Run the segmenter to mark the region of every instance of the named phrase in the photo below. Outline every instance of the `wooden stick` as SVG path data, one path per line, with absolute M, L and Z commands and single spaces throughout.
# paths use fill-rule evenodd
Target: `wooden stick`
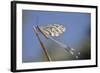
M 34 30 L 39 41 L 41 46 L 43 49 L 46 56 L 49 62 L 50 60 L 51 62 L 51 58 L 48 52 L 46 47 L 44 45 L 41 40 L 35 27 L 33 27 Z
M 47 40 L 48 38 L 48 36 L 44 34 L 40 28 L 39 27 L 38 25 L 37 28 L 43 35 Z

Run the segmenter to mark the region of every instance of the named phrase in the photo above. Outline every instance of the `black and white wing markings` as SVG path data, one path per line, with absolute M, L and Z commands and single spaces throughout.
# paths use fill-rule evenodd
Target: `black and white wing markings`
M 42 27 L 44 26 L 41 26 L 39 27 L 42 32 L 46 35 L 54 36 L 58 36 L 64 32 L 65 32 L 65 27 L 63 25 L 59 24 L 49 24 L 49 25 Z
M 68 52 L 77 59 L 81 58 L 80 57 L 80 52 L 76 52 L 74 48 L 69 47 L 69 46 L 62 43 L 58 41 L 51 37 L 54 36 L 58 36 L 63 33 L 64 33 L 66 29 L 65 28 L 63 25 L 59 24 L 49 24 L 51 25 L 43 26 L 37 26 L 37 29 L 47 38 L 48 38 L 54 42 L 58 44 L 63 48 L 67 51 L 65 52 Z

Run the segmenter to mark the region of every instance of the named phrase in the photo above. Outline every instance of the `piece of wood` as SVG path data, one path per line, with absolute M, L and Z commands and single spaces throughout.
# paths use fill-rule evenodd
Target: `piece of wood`
M 51 58 L 47 50 L 47 48 L 46 48 L 41 40 L 35 27 L 33 27 L 35 33 L 38 39 L 43 50 L 49 62 L 50 60 L 51 62 Z

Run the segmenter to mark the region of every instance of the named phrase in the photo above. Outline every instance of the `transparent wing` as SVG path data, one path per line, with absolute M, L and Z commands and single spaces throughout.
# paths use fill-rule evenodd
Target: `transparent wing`
M 56 40 L 49 36 L 48 38 L 50 39 L 57 44 L 59 44 L 61 48 L 62 47 L 64 49 L 76 58 L 76 59 L 80 58 L 80 52 L 76 52 L 76 50 L 74 48 L 70 47 L 67 45 Z
M 64 32 L 65 32 L 65 27 L 63 25 L 59 24 L 50 24 L 46 26 L 41 26 L 39 27 L 42 32 L 46 35 L 54 36 L 58 36 Z
M 46 37 L 59 45 L 72 55 L 75 56 L 76 59 L 78 59 L 80 55 L 80 52 L 76 52 L 74 48 L 69 47 L 69 46 L 58 41 L 52 38 L 52 36 L 58 36 L 64 32 L 65 32 L 65 27 L 63 25 L 59 24 L 52 24 L 48 25 L 43 27 L 44 26 L 40 26 L 39 25 L 38 30 L 40 30 L 40 33 L 41 31 L 43 35 L 46 36 Z M 49 35 L 50 35 L 50 36 L 49 37 Z

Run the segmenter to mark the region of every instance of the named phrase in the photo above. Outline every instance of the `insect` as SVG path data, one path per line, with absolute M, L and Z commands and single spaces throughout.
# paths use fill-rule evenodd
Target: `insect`
M 34 27 L 35 31 L 37 31 L 35 30 L 39 31 L 37 32 L 36 32 L 40 42 L 41 45 L 41 42 L 43 46 L 41 47 L 44 48 L 44 52 L 46 48 L 45 47 L 41 41 L 38 35 L 38 33 L 39 32 L 41 32 L 46 38 L 51 40 L 55 43 L 56 43 L 62 47 L 64 49 L 65 49 L 66 52 L 68 52 L 77 59 L 79 58 L 80 54 L 80 52 L 78 52 L 76 53 L 74 48 L 72 48 L 67 45 L 62 43 L 57 40 L 56 40 L 52 37 L 57 37 L 64 33 L 66 30 L 66 28 L 61 24 L 48 24 L 50 25 L 42 26 L 38 26 L 37 24 L 37 27 Z M 48 54 L 47 50 L 45 53 L 47 53 L 47 54 L 48 56 Z M 48 59 L 50 58 L 50 55 L 49 58 L 47 55 Z M 51 60 L 52 59 L 50 59 L 50 60 Z

